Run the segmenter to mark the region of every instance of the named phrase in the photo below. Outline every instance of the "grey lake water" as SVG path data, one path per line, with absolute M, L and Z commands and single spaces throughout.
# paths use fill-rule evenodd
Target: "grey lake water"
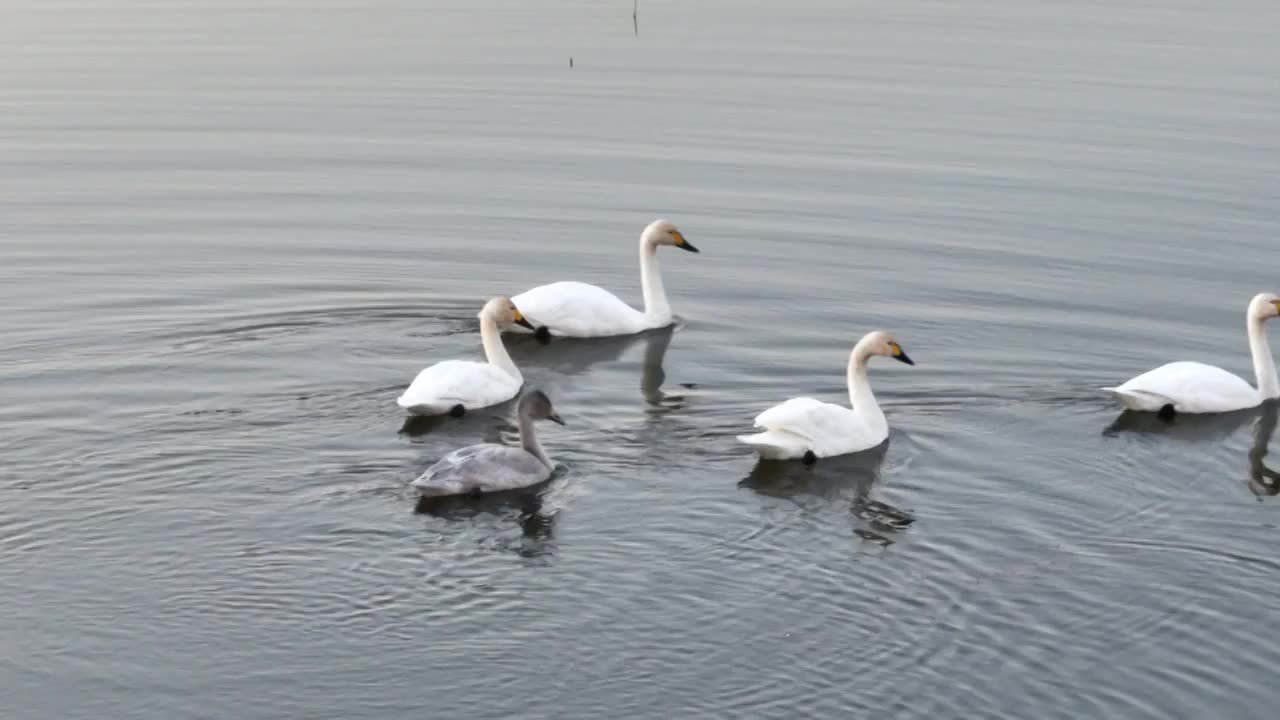
M 1099 389 L 1175 358 L 1209 361 L 1253 380 L 1242 316 L 1254 293 L 1280 290 L 1280 4 L 1258 0 L 674 2 L 601 2 L 267 0 L 16 0 L 0 20 L 0 710 L 2 718 L 1273 718 L 1280 647 L 1280 499 L 1267 456 L 1276 408 L 1169 422 L 1127 416 Z M 566 278 L 595 282 L 638 305 L 637 235 L 655 217 L 671 218 L 703 253 L 659 252 L 677 328 L 604 342 L 512 340 L 529 385 L 546 389 L 569 425 L 539 427 L 562 471 L 533 494 L 419 507 L 408 483 L 449 450 L 483 440 L 515 441 L 509 404 L 454 420 L 408 423 L 394 400 L 419 369 L 443 358 L 480 358 L 476 313 L 487 298 Z M 891 329 L 918 365 L 874 361 L 870 377 L 893 430 L 886 446 L 844 459 L 761 465 L 735 439 L 767 405 L 800 394 L 844 403 L 844 366 L 852 343 L 873 328 Z

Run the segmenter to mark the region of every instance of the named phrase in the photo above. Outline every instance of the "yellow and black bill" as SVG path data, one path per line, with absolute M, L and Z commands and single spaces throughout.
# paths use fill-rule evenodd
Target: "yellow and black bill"
M 518 325 L 536 331 L 536 327 L 526 319 L 517 308 L 514 313 L 515 318 L 514 322 Z
M 898 343 L 894 342 L 889 344 L 892 351 L 892 357 L 906 364 L 914 366 L 914 362 L 905 352 Z
M 672 232 L 676 242 L 676 246 L 682 249 L 695 253 L 701 252 L 691 243 L 687 241 L 681 232 L 677 230 Z

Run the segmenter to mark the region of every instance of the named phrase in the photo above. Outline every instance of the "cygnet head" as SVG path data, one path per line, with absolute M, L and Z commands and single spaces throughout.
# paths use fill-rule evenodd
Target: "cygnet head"
M 671 245 L 697 254 L 699 250 L 686 240 L 674 223 L 664 219 L 654 221 L 646 227 L 641 237 L 643 243 L 651 248 L 661 245 Z
M 555 411 L 549 398 L 544 392 L 534 389 L 526 393 L 519 401 L 517 411 L 519 415 L 535 419 L 547 419 L 561 425 L 566 424 Z
M 524 318 L 511 299 L 504 296 L 499 296 L 489 300 L 478 315 L 482 319 L 486 318 L 495 322 L 500 329 L 515 324 L 534 330 L 534 326 Z
M 1280 297 L 1271 293 L 1262 293 L 1255 296 L 1249 305 L 1248 314 L 1251 319 L 1264 320 L 1280 315 Z
M 891 357 L 909 365 L 915 364 L 905 352 L 901 346 L 891 334 L 885 331 L 873 331 L 864 336 L 862 340 L 857 344 L 857 348 L 861 348 L 866 355 L 881 355 Z

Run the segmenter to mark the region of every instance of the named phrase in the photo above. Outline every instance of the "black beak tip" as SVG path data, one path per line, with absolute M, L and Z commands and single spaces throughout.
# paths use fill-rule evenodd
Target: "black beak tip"
M 553 413 L 546 418 L 562 426 L 566 424 L 558 414 Z
M 677 247 L 679 247 L 687 251 L 695 253 L 701 253 L 697 248 L 687 241 L 686 241 Z
M 523 317 L 515 321 L 516 324 L 531 330 L 536 330 L 535 326 Z
M 914 366 L 915 363 L 905 352 L 895 356 L 896 359 L 906 364 Z

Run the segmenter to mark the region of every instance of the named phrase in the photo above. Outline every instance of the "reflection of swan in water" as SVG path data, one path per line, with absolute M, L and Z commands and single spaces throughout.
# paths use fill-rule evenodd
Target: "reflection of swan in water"
M 663 366 L 665 355 L 673 337 L 673 328 L 669 327 L 652 332 L 646 338 L 646 345 L 642 368 L 641 391 L 644 398 L 649 405 L 657 407 L 680 408 L 684 402 L 684 397 L 680 395 L 666 395 L 661 388 L 666 376 Z
M 512 336 L 508 341 L 509 351 L 520 365 L 529 368 L 541 367 L 566 375 L 583 374 L 599 363 L 618 362 L 627 351 L 639 344 L 644 344 L 645 348 L 642 369 L 641 394 L 650 405 L 666 407 L 679 407 L 684 397 L 664 394 L 661 387 L 666 378 L 663 363 L 676 329 L 675 325 L 632 335 L 590 339 L 563 337 L 540 339 L 530 336 Z
M 1142 435 L 1166 435 L 1188 442 L 1220 441 L 1237 431 L 1252 419 L 1257 419 L 1253 429 L 1253 442 L 1248 454 L 1249 466 L 1248 488 L 1258 497 L 1280 495 L 1280 473 L 1269 468 L 1265 463 L 1269 442 L 1276 428 L 1280 407 L 1280 400 L 1268 400 L 1256 408 L 1215 415 L 1179 415 L 1164 418 L 1152 413 L 1125 411 L 1105 430 L 1104 434 L 1134 433 Z
M 1268 445 L 1277 425 L 1277 420 L 1280 415 L 1280 401 L 1267 401 L 1261 407 L 1261 413 L 1254 428 L 1254 440 L 1248 455 L 1250 470 L 1250 475 L 1248 485 L 1251 491 L 1260 498 L 1264 496 L 1274 496 L 1280 493 L 1280 474 L 1266 466 L 1264 460 L 1268 452 Z
M 551 492 L 558 479 L 558 474 L 546 483 L 530 488 L 473 496 L 418 497 L 414 512 L 452 521 L 468 521 L 482 515 L 489 515 L 500 518 L 514 517 L 521 529 L 521 534 L 526 541 L 518 551 L 522 555 L 530 556 L 543 554 L 549 550 L 541 542 L 553 540 L 558 513 L 558 507 L 547 508 L 543 497 Z
M 505 417 L 513 403 L 507 402 L 478 411 L 466 414 L 459 419 L 447 415 L 439 416 L 407 415 L 399 432 L 412 438 L 420 437 L 441 429 L 458 435 L 470 437 L 479 434 L 484 442 L 501 442 L 501 430 L 511 428 Z
M 1141 435 L 1167 435 L 1182 441 L 1195 442 L 1221 440 L 1235 432 L 1259 413 L 1256 408 L 1227 413 L 1215 414 L 1182 414 L 1170 416 L 1144 412 L 1125 410 L 1103 431 L 1103 435 L 1114 436 L 1124 433 L 1133 433 Z
M 867 523 L 871 532 L 858 529 L 857 534 L 869 540 L 887 543 L 892 541 L 881 533 L 890 533 L 906 528 L 915 518 L 909 513 L 882 502 L 870 499 L 871 489 L 881 476 L 881 467 L 889 445 L 887 440 L 872 448 L 861 452 L 832 457 L 814 466 L 782 461 L 759 460 L 746 478 L 739 482 L 739 487 L 750 489 L 762 495 L 781 498 L 796 498 L 800 496 L 812 496 L 828 500 L 838 499 L 852 493 L 851 511 Z

